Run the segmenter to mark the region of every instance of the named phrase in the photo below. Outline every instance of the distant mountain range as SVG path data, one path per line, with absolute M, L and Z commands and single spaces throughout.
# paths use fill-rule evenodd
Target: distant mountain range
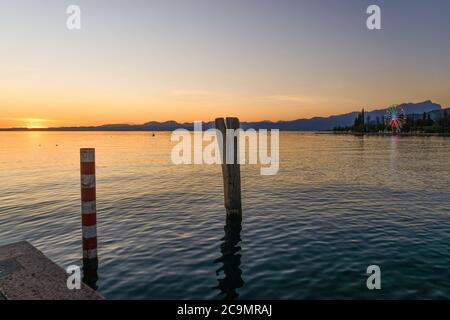
M 252 128 L 257 129 L 279 129 L 283 131 L 327 131 L 339 126 L 348 126 L 353 125 L 355 119 L 361 111 L 354 112 L 326 117 L 316 117 L 308 119 L 301 119 L 289 121 L 282 121 L 274 122 L 270 121 L 252 122 L 241 122 L 241 127 L 244 129 Z M 177 123 L 176 121 L 156 122 L 155 121 L 145 123 L 141 125 L 117 124 L 83 127 L 59 127 L 40 129 L 14 128 L 8 129 L 0 129 L 0 131 L 97 131 L 171 131 L 180 128 L 184 128 L 189 130 L 193 130 L 193 123 Z M 430 100 L 417 103 L 405 103 L 398 105 L 404 110 L 406 114 L 411 115 L 413 114 L 418 117 L 422 116 L 424 112 L 429 113 L 433 119 L 440 117 L 444 110 L 441 105 L 434 103 Z M 382 121 L 387 108 L 370 111 L 366 110 L 365 114 L 367 120 L 369 118 L 374 121 L 378 118 Z M 203 122 L 203 129 L 214 128 L 214 121 L 209 122 Z
M 265 128 L 269 129 L 276 128 L 286 131 L 326 131 L 331 130 L 335 127 L 340 126 L 350 126 L 354 124 L 355 119 L 362 110 L 354 112 L 326 117 L 316 117 L 309 119 L 301 119 L 290 121 L 286 121 L 272 122 L 268 121 L 260 122 L 250 122 L 243 125 L 257 129 L 260 128 Z M 404 111 L 408 115 L 416 114 L 422 116 L 424 112 L 427 113 L 443 112 L 443 109 L 441 105 L 434 103 L 430 100 L 418 103 L 404 103 L 399 105 Z M 382 122 L 387 109 L 387 108 L 370 111 L 365 110 L 365 118 L 375 121 L 378 117 Z

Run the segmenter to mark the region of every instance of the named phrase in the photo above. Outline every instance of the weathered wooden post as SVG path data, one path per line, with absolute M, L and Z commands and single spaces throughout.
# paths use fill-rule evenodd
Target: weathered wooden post
M 84 148 L 80 150 L 81 192 L 82 210 L 82 237 L 83 259 L 83 265 L 84 277 L 83 281 L 96 290 L 96 282 L 98 278 L 97 273 L 98 264 L 97 247 L 97 237 L 96 186 L 95 163 L 95 149 L 91 148 Z
M 217 118 L 215 121 L 215 126 L 222 134 L 222 142 L 219 141 L 219 147 L 221 144 L 221 150 L 222 168 L 224 188 L 224 194 L 225 206 L 228 215 L 242 215 L 241 190 L 240 165 L 239 162 L 239 149 L 238 145 L 239 139 L 238 135 L 233 134 L 228 136 L 233 139 L 234 154 L 233 159 L 228 159 L 228 160 L 232 160 L 232 163 L 227 163 L 227 153 L 227 129 L 231 129 L 235 130 L 240 128 L 239 118 L 226 118 L 226 121 L 222 118 Z

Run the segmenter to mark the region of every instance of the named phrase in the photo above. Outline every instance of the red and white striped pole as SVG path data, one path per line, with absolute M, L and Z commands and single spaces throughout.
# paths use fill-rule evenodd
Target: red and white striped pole
M 83 260 L 86 262 L 90 260 L 97 260 L 97 236 L 96 213 L 96 188 L 95 165 L 95 149 L 91 148 L 84 148 L 80 150 L 81 186 L 82 216 Z

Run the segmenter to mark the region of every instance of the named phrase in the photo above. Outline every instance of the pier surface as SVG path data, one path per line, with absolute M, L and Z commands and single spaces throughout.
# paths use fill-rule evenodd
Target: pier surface
M 54 263 L 41 252 L 26 241 L 23 241 L 3 246 L 0 246 L 0 300 L 95 300 L 104 299 L 101 295 L 83 283 L 80 290 L 75 289 L 71 290 L 67 288 L 67 281 L 68 275 L 65 270 Z

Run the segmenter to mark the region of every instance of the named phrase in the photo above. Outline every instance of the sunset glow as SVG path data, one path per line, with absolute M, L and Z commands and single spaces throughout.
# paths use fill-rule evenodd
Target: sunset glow
M 398 103 L 423 101 L 430 99 L 445 106 L 450 106 L 450 80 L 450 43 L 439 38 L 439 31 L 450 27 L 449 19 L 441 19 L 440 13 L 450 10 L 448 1 L 438 1 L 433 6 L 416 4 L 406 11 L 402 1 L 384 3 L 383 30 L 370 32 L 365 25 L 366 5 L 361 2 L 297 1 L 287 6 L 276 1 L 161 1 L 155 2 L 137 1 L 132 5 L 118 2 L 78 0 L 78 4 L 84 12 L 82 30 L 70 31 L 64 26 L 66 3 L 51 0 L 32 4 L 23 0 L 6 0 L 8 10 L 0 13 L 0 19 L 4 24 L 0 31 L 3 40 L 0 44 L 2 77 L 0 81 L 0 127 L 86 126 L 118 123 L 141 124 L 146 122 L 174 120 L 179 122 L 208 121 L 220 116 L 231 115 L 239 117 L 242 121 L 289 120 L 346 113 L 362 109 L 371 110 Z M 427 19 L 416 21 L 416 11 L 420 11 Z M 432 54 L 427 48 L 436 48 Z M 22 19 L 9 19 L 13 15 Z
M 142 301 L 149 316 L 180 319 L 276 319 L 285 313 L 306 317 L 309 300 L 316 315 L 320 301 L 450 300 L 449 251 L 450 219 L 450 0 L 69 0 L 0 0 L 0 306 L 11 304 L 15 314 L 23 309 L 14 301 Z M 81 307 L 73 309 L 90 315 L 90 310 Z
M 38 118 L 1 118 L 0 116 L 0 123 L 4 123 L 3 127 L 20 128 L 27 128 L 32 129 L 41 128 L 45 128 L 55 125 L 53 124 L 58 122 L 53 120 L 48 119 Z
M 37 128 L 43 128 L 48 127 L 50 122 L 52 122 L 52 121 L 47 119 L 33 118 L 26 118 L 20 119 L 13 119 L 19 122 L 24 124 L 23 127 L 26 127 L 30 129 Z

